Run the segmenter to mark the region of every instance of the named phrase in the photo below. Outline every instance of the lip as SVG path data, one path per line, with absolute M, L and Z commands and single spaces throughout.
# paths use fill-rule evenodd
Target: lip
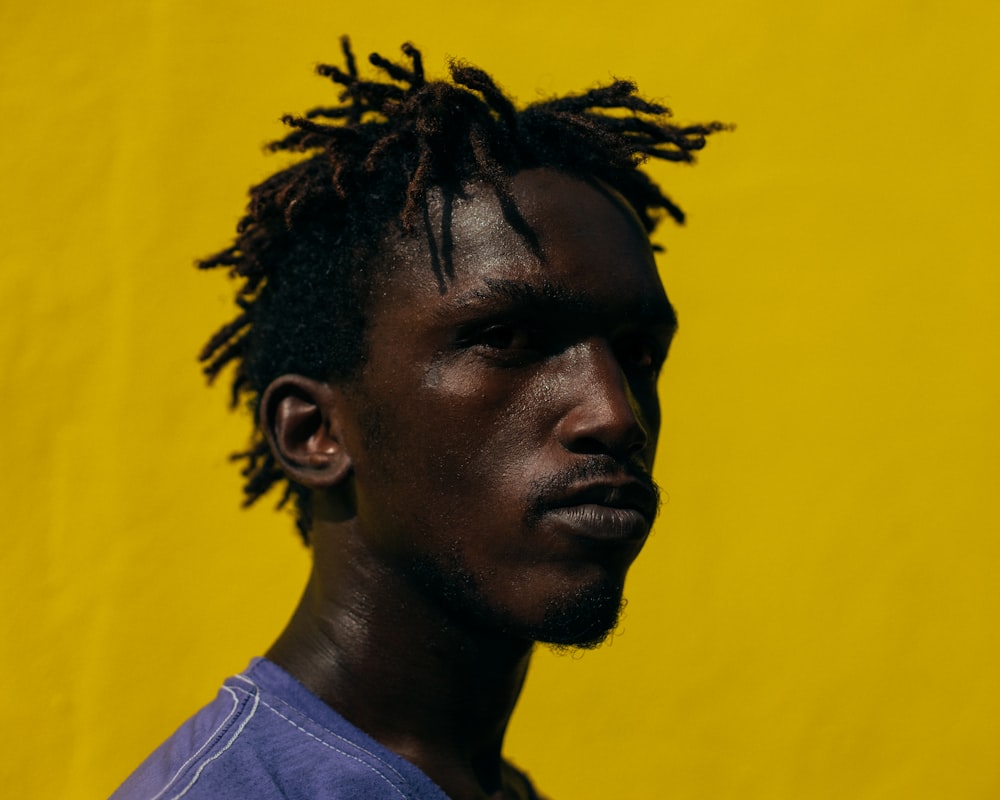
M 623 483 L 601 483 L 572 488 L 566 495 L 550 504 L 546 514 L 571 529 L 574 533 L 594 539 L 613 541 L 635 541 L 644 539 L 648 535 L 658 508 L 658 498 L 656 492 L 639 481 L 630 480 Z
M 648 535 L 650 523 L 642 513 L 634 509 L 592 504 L 581 504 L 554 508 L 547 513 L 548 517 L 569 528 L 575 534 L 597 540 L 632 542 L 642 540 Z

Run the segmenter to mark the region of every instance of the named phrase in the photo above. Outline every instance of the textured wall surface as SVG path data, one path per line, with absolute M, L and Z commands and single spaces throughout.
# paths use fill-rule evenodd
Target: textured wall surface
M 9 798 L 105 797 L 141 758 L 275 635 L 296 601 L 309 561 L 284 514 L 239 510 L 239 477 L 225 456 L 245 442 L 247 419 L 225 413 L 226 390 L 204 388 L 193 358 L 208 333 L 230 313 L 226 278 L 196 273 L 191 262 L 227 244 L 249 184 L 276 168 L 259 146 L 280 134 L 279 115 L 323 102 L 332 89 L 310 74 L 314 63 L 337 58 L 337 35 L 350 31 L 359 50 L 392 53 L 404 39 L 418 43 L 433 73 L 455 54 L 491 70 L 522 101 L 623 75 L 672 105 L 681 119 L 725 118 L 739 129 L 712 142 L 698 167 L 656 170 L 690 217 L 686 229 L 664 227 L 662 271 L 683 323 L 663 381 L 665 422 L 657 473 L 669 496 L 659 526 L 630 580 L 628 613 L 612 643 L 580 657 L 540 652 L 509 736 L 509 753 L 555 798 L 995 798 L 1000 796 L 1000 511 L 1000 246 L 1000 62 L 995 45 L 1000 9 L 994 1 L 860 0 L 814 4 L 786 0 L 545 4 L 511 0 L 490 11 L 432 0 L 423 4 L 110 1 L 99 4 L 48 1 L 0 6 L 0 406 L 2 417 L 0 794 Z

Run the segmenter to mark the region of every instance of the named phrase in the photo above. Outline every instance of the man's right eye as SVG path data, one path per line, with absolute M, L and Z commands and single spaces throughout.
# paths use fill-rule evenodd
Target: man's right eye
M 475 338 L 475 343 L 494 349 L 501 350 L 526 347 L 530 339 L 524 331 L 509 324 L 495 324 L 482 329 Z
M 547 338 L 542 331 L 529 325 L 512 322 L 493 322 L 469 330 L 462 335 L 460 342 L 462 347 L 476 350 L 485 357 L 507 365 L 514 366 L 532 361 L 548 349 Z

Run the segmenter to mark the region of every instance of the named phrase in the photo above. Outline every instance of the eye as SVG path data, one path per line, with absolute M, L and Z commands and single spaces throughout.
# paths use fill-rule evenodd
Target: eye
M 472 338 L 474 344 L 497 351 L 523 351 L 530 350 L 536 347 L 538 342 L 538 334 L 527 327 L 508 323 L 496 323 L 487 326 L 478 331 Z
M 658 373 L 664 360 L 664 351 L 659 342 L 650 336 L 639 334 L 635 334 L 624 337 L 619 341 L 617 349 L 618 356 L 625 368 L 649 372 L 654 374 Z
M 550 336 L 544 327 L 516 320 L 494 320 L 477 325 L 472 325 L 461 332 L 456 342 L 456 346 L 496 366 L 512 368 L 526 366 L 546 357 L 551 351 L 553 347 Z
M 493 349 L 502 350 L 510 349 L 518 344 L 522 344 L 525 339 L 523 332 L 519 332 L 512 324 L 493 324 L 479 331 L 476 337 L 476 343 Z

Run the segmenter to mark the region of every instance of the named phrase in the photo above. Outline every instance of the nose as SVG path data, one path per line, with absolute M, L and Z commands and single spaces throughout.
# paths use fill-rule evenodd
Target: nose
M 558 425 L 557 434 L 563 446 L 573 453 L 611 455 L 619 459 L 630 459 L 643 452 L 649 443 L 651 435 L 640 406 L 633 393 L 627 376 L 610 344 L 605 340 L 591 339 L 580 343 L 571 350 L 566 369 L 565 384 L 567 393 L 566 410 Z

